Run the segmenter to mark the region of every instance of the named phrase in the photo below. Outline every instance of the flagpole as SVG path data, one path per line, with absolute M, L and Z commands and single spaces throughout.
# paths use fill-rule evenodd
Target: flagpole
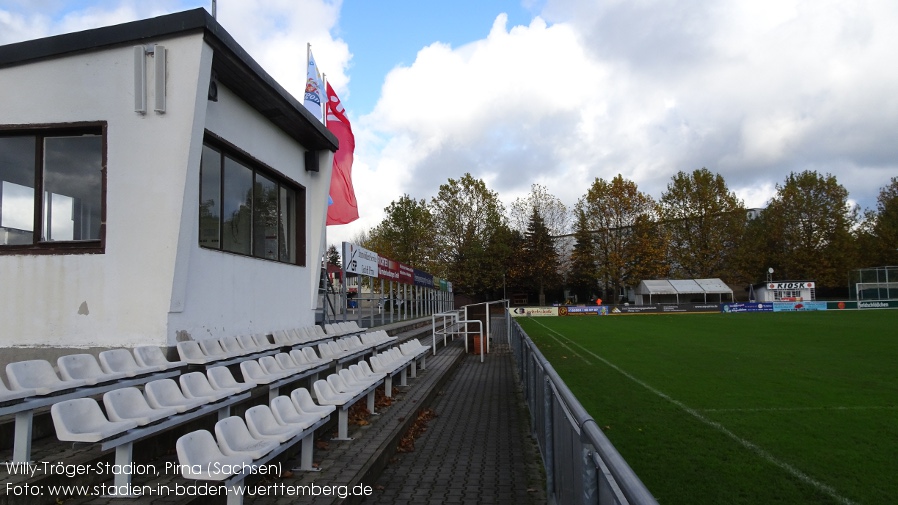
M 326 73 L 322 73 L 322 89 L 324 96 L 324 103 L 322 107 L 322 112 L 323 116 L 322 121 L 325 127 L 327 127 L 327 107 L 329 102 L 329 98 L 327 94 L 327 80 Z

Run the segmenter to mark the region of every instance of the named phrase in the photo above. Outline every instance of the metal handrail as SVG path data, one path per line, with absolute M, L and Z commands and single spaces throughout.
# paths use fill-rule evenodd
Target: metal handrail
M 513 322 L 511 343 L 532 421 L 531 426 L 541 450 L 546 471 L 547 495 L 557 503 L 658 505 L 656 500 L 558 374 L 551 364 L 517 322 Z M 577 448 L 565 444 L 576 439 Z

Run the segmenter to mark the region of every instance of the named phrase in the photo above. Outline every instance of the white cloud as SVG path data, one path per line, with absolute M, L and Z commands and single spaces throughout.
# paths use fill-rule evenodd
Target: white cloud
M 457 49 L 438 43 L 422 49 L 411 66 L 395 68 L 387 77 L 377 108 L 359 124 L 374 133 L 378 143 L 359 147 L 365 162 L 356 173 L 369 190 L 359 194 L 360 207 L 375 225 L 382 209 L 405 191 L 418 198 L 435 196 L 439 184 L 468 171 L 489 181 L 507 203 L 526 193 L 533 181 L 544 184 L 568 205 L 573 205 L 595 177 L 611 178 L 618 173 L 635 180 L 644 191 L 658 199 L 675 173 L 704 167 L 722 173 L 730 186 L 750 206 L 763 206 L 790 171 L 812 170 L 834 174 L 860 204 L 871 207 L 877 191 L 898 171 L 898 144 L 893 140 L 898 121 L 898 66 L 892 65 L 898 51 L 898 4 L 889 0 L 803 2 L 798 0 L 726 0 L 688 4 L 648 0 L 637 1 L 547 0 L 542 15 L 527 26 L 507 27 L 504 15 L 498 17 L 488 37 Z

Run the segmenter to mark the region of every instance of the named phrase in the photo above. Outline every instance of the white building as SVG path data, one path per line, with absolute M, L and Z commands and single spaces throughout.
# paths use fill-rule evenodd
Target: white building
M 128 347 L 136 344 L 170 346 L 179 340 L 213 338 L 314 324 L 332 158 L 338 141 L 318 120 L 266 73 L 205 10 L 198 9 L 131 23 L 0 46 L 0 244 L 0 347 Z
M 765 284 L 754 286 L 757 301 L 765 302 L 782 301 L 794 302 L 797 301 L 812 301 L 816 300 L 816 293 L 815 282 L 811 281 L 770 281 Z

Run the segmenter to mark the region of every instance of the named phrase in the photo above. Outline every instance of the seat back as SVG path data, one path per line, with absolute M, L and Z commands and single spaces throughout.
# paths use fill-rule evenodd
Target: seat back
M 147 402 L 146 399 L 139 389 L 135 387 L 126 387 L 106 392 L 103 396 L 103 402 L 108 416 L 110 420 L 115 421 L 130 419 L 143 416 L 153 410 Z
M 285 330 L 277 330 L 272 333 L 275 343 L 281 346 L 289 346 L 294 345 L 292 341 Z
M 271 408 L 267 405 L 258 405 L 248 409 L 245 413 L 245 418 L 247 427 L 251 434 L 256 438 L 263 438 L 280 432 L 284 432 L 285 425 L 280 424 L 275 417 Z
M 218 440 L 219 446 L 226 455 L 230 455 L 248 450 L 258 449 L 259 445 L 259 440 L 252 436 L 245 423 L 244 419 L 238 416 L 231 416 L 217 422 L 214 428 L 217 441 Z
M 230 354 L 237 355 L 245 354 L 246 351 L 239 341 L 237 336 L 231 336 L 229 337 L 225 337 L 220 339 L 220 343 L 225 352 Z
M 90 354 L 74 354 L 57 357 L 57 362 L 59 373 L 63 380 L 85 380 L 89 384 L 93 384 L 101 380 L 108 379 L 107 375 L 102 369 L 94 356 Z
M 223 390 L 232 389 L 241 389 L 251 384 L 250 382 L 244 383 L 237 382 L 233 375 L 227 367 L 221 366 L 209 368 L 206 373 L 210 385 L 215 389 Z
M 47 360 L 30 360 L 8 363 L 6 367 L 8 380 L 9 380 L 11 389 L 16 390 L 46 388 L 56 388 L 62 386 L 61 380 L 56 374 L 52 366 Z
M 107 373 L 119 373 L 131 375 L 158 370 L 159 368 L 155 366 L 151 368 L 141 367 L 137 362 L 133 354 L 126 349 L 111 349 L 113 350 L 102 351 L 99 355 L 100 364 Z
M 183 477 L 190 479 L 198 478 L 198 474 L 192 473 L 191 470 L 198 468 L 206 468 L 210 463 L 223 460 L 225 456 L 221 451 L 213 435 L 207 430 L 199 430 L 185 434 L 177 439 L 176 443 L 176 450 Z
M 277 360 L 272 356 L 266 356 L 259 358 L 258 362 L 263 370 L 268 374 L 273 375 L 277 375 L 284 374 L 288 371 L 281 367 Z
M 182 403 L 186 402 L 187 398 L 176 382 L 170 378 L 147 382 L 144 389 L 149 404 L 164 405 L 175 403 Z
M 153 346 L 138 346 L 133 349 L 135 360 L 139 366 L 145 367 L 156 366 L 165 369 L 175 365 L 175 363 L 170 362 L 159 347 Z
M 256 334 L 252 335 L 253 339 L 260 348 L 268 348 L 274 345 L 269 339 L 267 335 L 263 334 Z
M 209 356 L 206 355 L 200 345 L 198 341 L 184 341 L 177 343 L 177 350 L 182 360 L 190 362 L 200 361 L 204 362 L 209 360 Z
M 227 395 L 229 392 L 213 389 L 206 375 L 201 372 L 191 372 L 180 375 L 179 382 L 184 395 L 188 398 L 205 398 L 216 399 Z
M 206 339 L 198 341 L 198 342 L 201 349 L 204 354 L 209 357 L 218 358 L 226 356 L 227 353 L 218 339 Z
M 310 363 L 317 362 L 325 361 L 322 356 L 320 357 L 315 351 L 313 347 L 306 347 L 301 350 L 302 352 Z
M 244 350 L 249 351 L 253 351 L 261 349 L 260 345 L 256 341 L 251 335 L 241 335 L 236 337 L 239 344 Z
M 240 363 L 240 369 L 245 381 L 251 381 L 257 383 L 266 383 L 270 381 L 270 375 L 263 370 L 258 361 L 254 360 L 245 360 Z
M 287 353 L 279 353 L 274 356 L 276 360 L 282 369 L 286 370 L 303 368 L 292 358 L 292 355 Z

